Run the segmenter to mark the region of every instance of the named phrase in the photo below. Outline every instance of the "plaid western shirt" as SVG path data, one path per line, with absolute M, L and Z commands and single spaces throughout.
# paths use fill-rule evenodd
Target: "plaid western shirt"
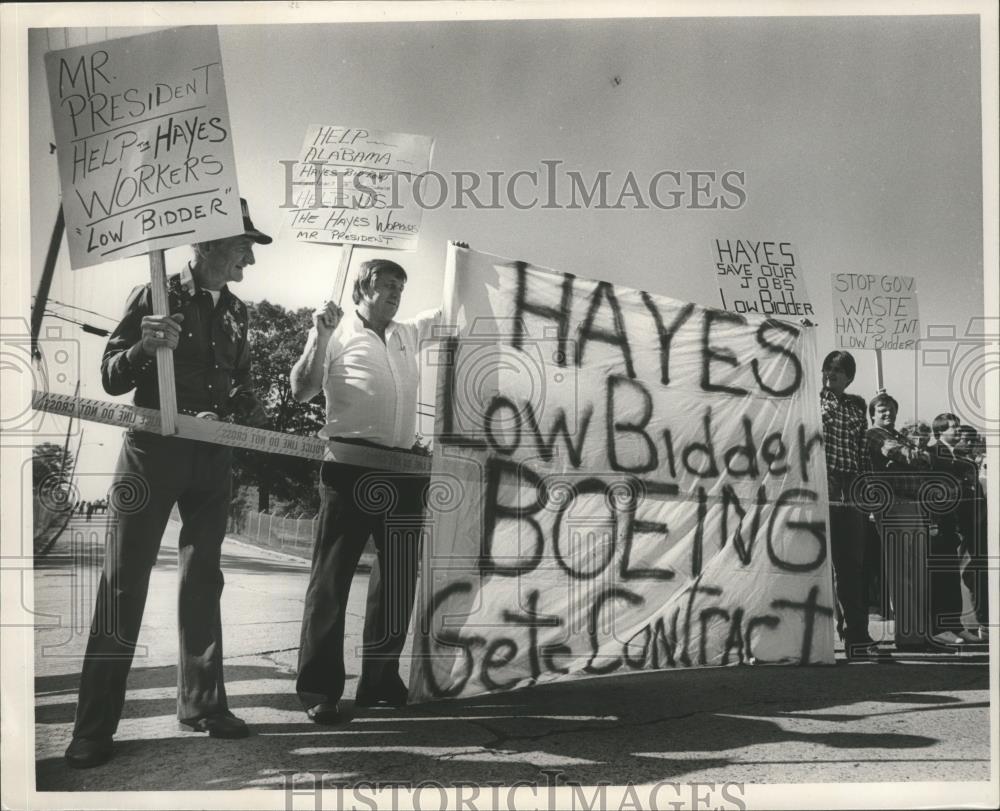
M 864 469 L 864 451 L 867 425 L 866 414 L 866 404 L 860 396 L 847 394 L 839 396 L 825 386 L 821 391 L 820 399 L 824 436 L 824 443 L 828 471 L 842 473 L 861 473 Z

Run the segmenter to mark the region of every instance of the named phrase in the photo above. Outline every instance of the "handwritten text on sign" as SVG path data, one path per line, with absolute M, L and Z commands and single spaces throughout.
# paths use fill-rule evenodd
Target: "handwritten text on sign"
M 717 239 L 713 241 L 716 275 L 724 309 L 737 313 L 799 318 L 813 316 L 813 309 L 807 295 L 800 265 L 797 264 L 792 245 L 786 242 Z
M 914 349 L 919 336 L 919 319 L 915 281 L 913 277 L 890 275 L 835 273 L 832 278 L 835 335 L 839 349 Z
M 423 207 L 418 205 L 421 176 L 428 171 L 433 139 L 423 136 L 338 126 L 315 125 L 308 128 L 299 161 L 286 163 L 286 181 L 289 191 L 287 223 L 297 241 L 336 244 L 346 243 L 393 249 L 416 249 Z
M 784 322 L 726 312 L 452 247 L 448 271 L 445 321 L 456 328 L 429 361 L 439 367 L 432 488 L 441 481 L 430 515 L 410 696 L 416 700 L 469 695 L 568 676 L 743 662 L 833 662 L 831 582 L 826 541 L 827 494 L 812 332 Z
M 71 265 L 75 269 L 148 252 L 241 233 L 243 228 L 217 30 L 208 26 L 176 29 L 46 53 L 46 67 L 55 134 Z

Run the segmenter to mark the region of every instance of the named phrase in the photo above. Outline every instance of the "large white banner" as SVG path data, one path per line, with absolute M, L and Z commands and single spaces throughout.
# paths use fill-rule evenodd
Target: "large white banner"
M 217 28 L 197 25 L 48 52 L 45 59 L 71 265 L 75 269 L 144 253 L 244 233 Z
M 445 323 L 454 325 L 431 355 L 439 369 L 433 477 L 411 683 L 411 701 L 471 695 L 577 675 L 724 664 L 833 662 L 833 601 L 827 535 L 827 494 L 813 334 L 795 324 L 727 312 L 453 247 L 449 256 Z

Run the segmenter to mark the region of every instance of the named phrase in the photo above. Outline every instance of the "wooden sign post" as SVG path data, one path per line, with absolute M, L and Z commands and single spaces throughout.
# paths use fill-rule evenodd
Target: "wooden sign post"
M 157 347 L 156 360 L 160 402 L 161 424 L 161 434 L 172 435 L 176 433 L 176 388 L 173 359 L 173 351 L 167 347 Z M 149 253 L 153 315 L 169 315 L 169 306 L 164 254 L 163 250 L 154 250 Z
M 47 53 L 45 59 L 71 267 L 75 270 L 148 253 L 154 315 L 169 315 L 164 249 L 243 234 L 243 223 L 217 28 L 211 26 L 193 26 L 77 46 Z M 159 347 L 156 355 L 163 434 L 176 433 L 176 389 L 172 350 Z M 110 104 L 108 99 L 127 99 L 127 104 Z
M 332 301 L 339 306 L 342 299 L 347 280 L 353 253 L 353 245 L 348 243 L 341 245 L 341 254 L 332 295 Z

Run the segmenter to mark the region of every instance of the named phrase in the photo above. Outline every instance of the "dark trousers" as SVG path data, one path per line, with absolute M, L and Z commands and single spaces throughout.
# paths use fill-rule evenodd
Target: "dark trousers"
M 133 660 L 152 570 L 171 510 L 176 502 L 183 524 L 179 540 L 178 565 L 179 588 L 178 597 L 179 652 L 177 714 L 181 720 L 191 720 L 228 709 L 223 681 L 220 600 L 224 582 L 220 566 L 221 545 L 225 534 L 231 487 L 231 449 L 207 443 L 128 431 L 119 457 L 112 492 L 114 515 L 110 523 L 103 570 L 82 673 L 74 732 L 75 737 L 94 738 L 114 735 L 122 712 L 128 674 Z
M 844 626 L 844 639 L 846 644 L 857 644 L 870 641 L 868 629 L 867 584 L 865 573 L 865 555 L 867 528 L 865 524 L 866 516 L 851 503 L 850 494 L 855 475 L 828 471 L 828 488 L 830 502 L 842 502 L 830 505 L 831 549 L 839 616 Z
M 414 600 L 423 518 L 424 492 L 429 481 L 427 477 L 377 471 L 354 466 L 324 463 L 321 470 L 321 505 L 302 625 L 296 690 L 304 708 L 341 699 L 345 683 L 344 632 L 350 586 L 362 552 L 370 536 L 374 539 L 377 555 L 369 579 L 359 689 L 377 691 L 382 683 L 398 675 L 399 658 L 404 646 Z
M 957 512 L 957 528 L 961 535 L 961 540 L 958 555 L 962 564 L 961 579 L 970 593 L 976 621 L 980 626 L 989 626 L 989 569 L 986 502 L 985 498 L 976 498 L 963 503 Z
M 932 515 L 927 521 L 934 529 L 929 539 L 928 578 L 930 585 L 930 620 L 929 625 L 932 636 L 944 631 L 961 631 L 962 599 L 957 555 L 958 539 L 948 522 L 935 522 Z
M 877 521 L 884 553 L 883 559 L 887 585 L 894 609 L 894 635 L 897 649 L 922 648 L 929 643 L 931 637 L 941 632 L 961 630 L 961 598 L 958 567 L 955 558 L 957 539 L 946 523 L 936 522 L 910 494 L 903 494 Z

